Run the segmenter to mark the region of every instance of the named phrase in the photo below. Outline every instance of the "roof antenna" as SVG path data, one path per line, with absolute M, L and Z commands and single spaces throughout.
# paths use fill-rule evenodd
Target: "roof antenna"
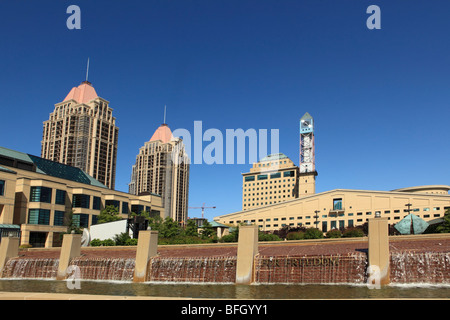
M 89 67 L 89 56 L 87 62 L 86 76 L 86 80 L 81 83 L 92 84 L 88 81 Z
M 166 106 L 165 104 L 164 111 L 164 120 L 163 124 L 166 124 Z

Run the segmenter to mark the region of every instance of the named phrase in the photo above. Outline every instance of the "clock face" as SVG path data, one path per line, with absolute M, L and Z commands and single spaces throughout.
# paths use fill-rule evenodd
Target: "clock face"
M 301 129 L 304 130 L 312 129 L 312 120 L 302 120 L 301 123 Z

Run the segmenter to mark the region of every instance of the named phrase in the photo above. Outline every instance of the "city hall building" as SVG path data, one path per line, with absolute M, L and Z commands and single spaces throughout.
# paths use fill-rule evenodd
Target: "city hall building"
M 390 224 L 398 223 L 404 216 L 408 215 L 410 209 L 412 213 L 428 222 L 443 217 L 445 210 L 450 209 L 450 197 L 448 193 L 450 186 L 446 185 L 433 185 L 429 186 L 413 187 L 388 191 L 377 191 L 359 190 L 337 189 L 310 195 L 273 204 L 223 215 L 213 218 L 217 222 L 228 225 L 236 225 L 242 223 L 258 225 L 261 231 L 275 231 L 286 226 L 293 227 L 315 227 L 324 232 L 331 230 L 361 225 L 377 215 L 388 218 Z M 407 204 L 411 204 L 410 208 Z
M 52 247 L 61 245 L 61 239 L 60 234 L 67 231 L 66 221 L 69 213 L 73 213 L 72 219 L 74 224 L 84 229 L 96 224 L 99 213 L 108 205 L 114 205 L 125 220 L 131 212 L 139 214 L 143 211 L 164 216 L 164 210 L 160 195 L 148 193 L 139 196 L 109 189 L 103 184 L 87 174 L 81 169 L 6 148 L 0 147 L 0 236 L 7 236 L 12 233 L 20 236 L 21 245 L 29 244 L 35 247 Z
M 429 222 L 443 217 L 446 210 L 450 208 L 449 185 L 435 185 L 405 188 L 389 191 L 377 191 L 337 189 L 316 194 L 315 189 L 316 178 L 318 174 L 315 167 L 315 151 L 314 120 L 309 113 L 305 113 L 300 120 L 299 133 L 299 158 L 300 162 L 298 168 L 288 157 L 281 153 L 266 156 L 252 166 L 249 172 L 242 173 L 242 211 L 223 215 L 213 218 L 217 222 L 228 225 L 237 225 L 241 223 L 258 225 L 261 231 L 274 231 L 286 227 L 314 227 L 324 232 L 334 229 L 341 229 L 349 227 L 362 225 L 375 216 L 387 217 L 390 224 L 398 223 L 407 215 L 411 213 Z

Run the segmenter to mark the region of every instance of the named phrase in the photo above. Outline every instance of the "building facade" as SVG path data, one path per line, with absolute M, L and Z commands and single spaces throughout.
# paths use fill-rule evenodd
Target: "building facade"
M 364 224 L 375 215 L 388 218 L 390 225 L 399 222 L 410 213 L 407 204 L 411 204 L 411 213 L 429 222 L 443 217 L 446 210 L 450 208 L 450 197 L 448 193 L 450 186 L 444 185 L 413 187 L 388 191 L 347 190 L 338 189 L 307 196 L 257 208 L 253 208 L 220 216 L 214 218 L 215 221 L 228 225 L 237 225 L 241 223 L 258 225 L 261 231 L 274 231 L 286 227 L 314 227 L 324 232 L 334 229 L 340 229 Z
M 269 155 L 265 157 L 258 162 L 253 164 L 250 172 L 242 173 L 243 178 L 242 185 L 242 210 L 248 210 L 289 200 L 298 197 L 298 177 L 299 171 L 297 166 L 283 153 Z
M 121 217 L 125 220 L 131 212 L 139 214 L 144 210 L 164 217 L 164 210 L 160 196 L 152 194 L 138 196 L 110 189 L 84 172 L 80 169 L 24 153 L 0 147 L 0 229 L 13 226 L 21 229 L 21 245 L 30 244 L 34 247 L 52 247 L 61 245 L 61 234 L 67 231 L 67 219 L 72 215 L 73 223 L 82 228 L 89 228 L 97 223 L 98 214 L 108 205 L 113 205 L 118 209 Z
M 48 120 L 43 122 L 43 135 L 41 145 L 41 157 L 50 160 L 76 167 L 81 169 L 109 188 L 114 190 L 115 182 L 118 136 L 118 128 L 115 124 L 116 119 L 112 115 L 113 109 L 109 107 L 109 102 L 98 95 L 90 82 L 84 80 L 79 86 L 72 89 L 62 102 L 55 104 L 55 108 Z
M 182 224 L 186 224 L 188 205 L 189 179 L 189 159 L 186 153 L 182 139 L 173 137 L 170 129 L 167 124 L 162 124 L 155 132 L 149 141 L 140 148 L 139 153 L 136 157 L 136 162 L 132 169 L 131 180 L 129 184 L 129 193 L 137 195 L 147 192 L 149 192 L 161 195 L 163 205 L 165 209 L 165 214 L 164 218 L 169 217 Z

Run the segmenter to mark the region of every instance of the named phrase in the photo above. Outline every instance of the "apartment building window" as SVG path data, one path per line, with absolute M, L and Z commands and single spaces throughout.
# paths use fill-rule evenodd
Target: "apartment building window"
M 105 202 L 105 206 L 111 206 L 111 205 L 115 207 L 116 208 L 118 209 L 116 210 L 120 210 L 120 201 L 116 200 L 106 200 Z
M 142 205 L 132 205 L 131 207 L 131 211 L 136 214 L 140 215 L 144 210 L 144 206 Z M 230 223 L 232 223 L 231 221 Z
M 342 198 L 336 198 L 338 199 L 333 199 L 333 210 L 342 210 Z
M 57 226 L 63 226 L 64 224 L 64 211 L 59 211 L 55 210 L 54 219 L 54 225 Z
M 65 205 L 66 191 L 57 189 L 56 191 L 55 200 L 55 204 L 64 205 Z
M 31 187 L 30 196 L 30 201 L 33 202 L 40 202 L 51 203 L 51 198 L 52 190 L 51 188 L 43 187 Z
M 5 182 L 4 180 L 0 180 L 0 196 L 3 196 L 4 195 L 5 187 Z
M 245 178 L 245 182 L 251 181 L 255 181 L 255 176 L 246 176 Z
M 295 171 L 285 171 L 283 174 L 284 177 L 295 177 Z
M 275 172 L 277 173 L 272 173 L 270 176 L 270 178 L 280 178 L 281 176 L 281 172 Z
M 257 178 L 259 180 L 266 180 L 268 177 L 268 175 L 258 175 Z
M 330 228 L 331 230 L 336 229 L 336 221 L 331 221 L 330 226 Z
M 96 210 L 100 210 L 101 206 L 101 198 L 96 196 L 93 196 L 93 205 L 92 209 Z
M 73 197 L 73 207 L 76 208 L 84 208 L 89 209 L 90 201 L 90 197 L 89 195 L 79 194 L 74 194 Z
M 88 226 L 89 216 L 88 214 L 74 214 L 73 217 L 73 224 L 78 227 L 85 228 L 89 227 Z
M 129 212 L 129 207 L 128 202 L 122 202 L 122 214 L 128 214 Z
M 50 210 L 44 209 L 29 209 L 28 224 L 30 224 L 49 225 L 50 219 Z

